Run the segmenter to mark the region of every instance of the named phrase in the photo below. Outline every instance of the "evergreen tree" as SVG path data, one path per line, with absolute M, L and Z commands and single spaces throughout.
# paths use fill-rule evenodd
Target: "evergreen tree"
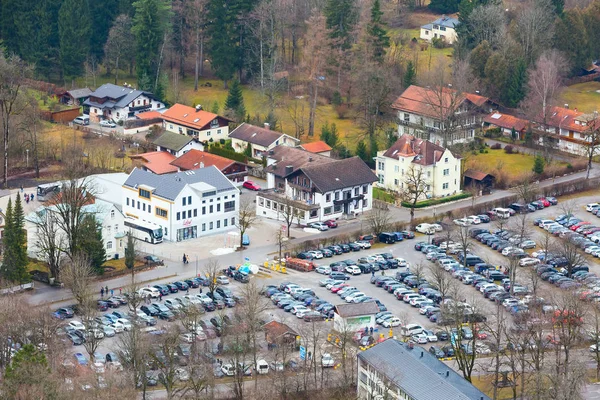
M 90 51 L 90 55 L 96 58 L 97 62 L 103 60 L 104 54 L 103 44 L 107 41 L 109 31 L 117 15 L 119 4 L 119 0 L 113 0 L 91 1 L 89 0 L 89 14 L 91 17 L 91 29 L 90 36 L 97 45 L 91 46 Z
M 94 214 L 87 213 L 83 216 L 80 229 L 80 237 L 78 243 L 78 250 L 87 255 L 91 265 L 98 274 L 102 274 L 102 266 L 106 260 L 106 253 L 102 236 L 102 227 L 97 221 Z
M 89 13 L 89 5 L 87 0 L 64 0 L 58 14 L 59 51 L 61 67 L 64 77 L 70 79 L 82 75 L 83 71 L 83 66 L 88 54 L 90 48 L 91 26 L 91 19 Z
M 364 161 L 367 162 L 369 157 L 369 154 L 366 146 L 363 140 L 362 140 L 358 142 L 356 149 L 356 155 Z
M 428 6 L 431 10 L 437 13 L 450 14 L 455 13 L 459 10 L 459 6 L 460 0 L 431 0 Z
M 543 173 L 545 164 L 544 159 L 541 155 L 536 155 L 535 159 L 534 160 L 533 172 L 534 172 L 539 175 Z
M 160 49 L 165 39 L 165 33 L 168 28 L 168 22 L 170 18 L 170 6 L 168 2 L 164 0 L 138 0 L 133 3 L 135 11 L 133 21 L 132 32 L 136 40 L 136 70 L 138 81 L 138 86 L 140 89 L 153 91 L 157 94 L 157 75 L 160 64 Z
M 238 80 L 235 80 L 229 89 L 228 96 L 226 100 L 225 107 L 226 110 L 230 110 L 236 117 L 237 121 L 241 121 L 246 113 L 246 108 L 245 110 L 243 95 L 242 91 L 241 86 Z
M 504 99 L 503 100 L 507 107 L 517 107 L 518 105 L 525 96 L 525 90 L 527 75 L 527 67 L 524 59 L 520 58 L 515 62 L 510 64 L 512 70 L 506 77 L 505 90 L 502 91 Z
M 220 106 L 219 108 L 219 103 L 215 100 L 212 105 L 211 110 L 211 112 L 215 114 L 219 114 Z
M 377 62 L 382 63 L 386 50 L 390 45 L 390 40 L 381 18 L 384 15 L 381 9 L 379 0 L 374 0 L 371 10 L 371 19 L 367 29 L 367 31 L 370 37 L 370 44 L 373 54 L 373 59 Z
M 225 2 L 222 0 L 209 0 L 208 7 L 208 19 L 210 23 L 208 26 L 208 51 L 210 55 L 211 65 L 217 77 L 223 81 L 227 89 L 228 81 L 233 78 L 235 72 L 239 66 L 241 49 L 240 48 L 236 22 L 238 17 L 238 8 L 237 4 L 239 0 Z
M 51 399 L 55 399 L 59 397 L 58 390 L 59 383 L 54 379 L 52 379 L 51 372 L 45 355 L 43 351 L 39 350 L 32 344 L 24 344 L 14 355 L 10 360 L 10 364 L 6 367 L 4 374 L 3 391 L 4 398 L 9 399 L 23 398 L 24 393 L 30 394 L 32 398 L 36 397 L 41 399 L 43 394 L 43 398 Z
M 329 145 L 330 147 L 334 148 L 338 145 L 339 136 L 335 122 L 330 125 L 327 123 L 322 126 L 321 132 L 320 139 Z
M 127 242 L 125 250 L 125 265 L 129 270 L 133 270 L 133 269 L 135 265 L 135 240 L 130 231 L 127 235 Z
M 518 135 L 514 127 L 512 127 L 511 130 L 511 139 L 514 143 L 518 138 Z
M 14 223 L 13 214 L 12 199 L 9 197 L 8 203 L 5 216 L 5 224 L 2 241 L 3 249 L 2 277 L 5 279 L 9 279 L 10 272 L 13 268 L 13 260 L 15 259 L 13 250 L 14 248 L 13 244 L 14 242 Z
M 481 79 L 485 78 L 485 67 L 488 60 L 492 53 L 491 47 L 488 41 L 484 40 L 478 45 L 472 51 L 469 57 L 469 63 L 472 72 L 474 76 Z
M 2 268 L 2 274 L 4 278 L 11 282 L 24 283 L 30 280 L 26 269 L 28 262 L 26 247 L 26 233 L 24 227 L 24 215 L 19 193 L 17 195 L 14 206 L 9 198 L 7 210 L 3 242 L 4 250 L 4 256 Z
M 403 77 L 403 86 L 406 88 L 412 85 L 416 84 L 416 70 L 414 65 L 412 61 L 408 60 L 406 67 L 406 70 Z
M 352 34 L 359 17 L 355 0 L 327 0 L 325 5 L 324 14 L 326 18 L 326 27 L 329 29 L 331 38 L 336 40 L 343 49 L 349 49 L 352 43 Z

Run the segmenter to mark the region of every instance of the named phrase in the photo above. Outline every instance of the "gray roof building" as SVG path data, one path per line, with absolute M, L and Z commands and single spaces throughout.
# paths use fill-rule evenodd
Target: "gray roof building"
M 177 152 L 184 148 L 188 144 L 195 139 L 191 136 L 165 131 L 163 134 L 153 141 L 153 145 L 154 144 L 163 148 Z
M 351 317 L 369 315 L 376 314 L 380 311 L 376 303 L 372 301 L 368 302 L 360 303 L 340 304 L 335 306 L 336 312 L 339 315 L 344 318 Z
M 152 93 L 123 86 L 116 85 L 108 83 L 101 86 L 93 92 L 89 94 L 89 98 L 83 104 L 87 106 L 92 106 L 103 109 L 106 108 L 121 108 L 126 107 L 134 100 L 141 95 L 144 95 L 150 98 L 154 98 Z
M 339 160 L 335 160 L 331 163 L 314 165 L 310 163 L 303 166 L 301 170 L 322 193 L 341 189 L 369 184 L 378 181 L 377 177 L 361 158 L 357 157 L 353 157 L 347 159 Z
M 432 30 L 434 25 L 442 26 L 443 27 L 450 28 L 454 29 L 459 23 L 458 19 L 450 17 L 444 15 L 433 22 L 429 24 L 423 25 L 422 28 Z
M 237 139 L 249 143 L 265 147 L 268 147 L 275 143 L 279 138 L 286 134 L 265 128 L 256 126 L 246 123 L 242 123 L 229 134 L 229 138 Z M 300 143 L 299 139 L 289 138 Z
M 409 398 L 417 400 L 489 400 L 490 398 L 453 370 L 423 348 L 416 346 L 410 346 L 394 339 L 388 339 L 371 348 L 358 354 L 359 364 L 359 398 L 366 398 L 363 390 L 367 390 L 368 384 L 364 382 L 363 375 L 367 374 L 369 370 L 380 376 L 370 377 L 374 381 L 384 381 L 384 376 L 390 384 L 386 385 L 391 392 L 395 392 L 397 388 L 407 394 Z
M 68 93 L 73 99 L 77 99 L 86 98 L 90 96 L 92 92 L 89 88 L 82 88 L 80 89 L 76 89 L 67 91 L 67 95 Z
M 211 166 L 200 169 L 169 174 L 158 175 L 151 172 L 135 168 L 131 173 L 123 185 L 137 190 L 140 185 L 153 188 L 153 195 L 174 201 L 187 184 L 198 190 L 205 191 L 213 188 L 219 193 L 229 191 L 239 191 L 222 173 L 219 169 L 214 166 Z

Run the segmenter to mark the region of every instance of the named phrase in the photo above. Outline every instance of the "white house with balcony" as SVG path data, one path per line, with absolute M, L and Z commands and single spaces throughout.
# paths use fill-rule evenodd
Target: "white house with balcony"
M 373 185 L 378 179 L 368 166 L 358 157 L 340 160 L 336 160 L 297 148 L 280 146 L 270 151 L 267 160 L 267 190 L 258 192 L 256 202 L 257 215 L 280 220 L 284 219 L 282 212 L 287 205 L 293 207 L 299 218 L 299 223 L 305 225 L 310 223 L 358 215 L 371 209 Z
M 232 141 L 232 146 L 235 151 L 239 153 L 245 152 L 246 148 L 250 147 L 250 151 L 251 157 L 260 158 L 267 155 L 268 151 L 273 149 L 278 146 L 284 146 L 295 147 L 300 144 L 300 140 L 283 133 L 271 130 L 269 124 L 265 123 L 263 128 L 246 123 L 242 123 L 231 132 L 229 136 Z
M 426 186 L 426 192 L 423 199 L 449 196 L 461 193 L 461 158 L 454 155 L 451 151 L 429 141 L 405 134 L 400 137 L 389 149 L 378 152 L 376 159 L 376 172 L 378 179 L 377 186 L 396 192 L 401 192 L 405 190 L 408 176 L 415 176 L 419 170 Z
M 161 116 L 163 120 L 163 128 L 168 131 L 192 137 L 201 142 L 213 142 L 228 138 L 229 132 L 229 124 L 231 120 L 213 113 L 203 110 L 201 106 L 192 107 L 177 103 L 164 112 Z
M 163 230 L 163 239 L 173 241 L 181 241 L 228 231 L 235 228 L 239 211 L 240 192 L 215 165 L 195 170 L 159 175 L 136 168 L 131 173 L 123 185 L 122 209 L 125 216 L 159 225 Z
M 458 19 L 450 17 L 444 15 L 431 23 L 421 26 L 420 31 L 420 38 L 427 41 L 431 42 L 436 38 L 444 41 L 448 44 L 452 44 L 457 40 L 456 27 L 459 23 Z
M 478 94 L 462 93 L 450 88 L 426 88 L 410 85 L 391 106 L 397 112 L 398 122 L 398 135 L 407 134 L 431 141 L 439 145 L 467 142 L 473 139 L 477 130 L 481 127 L 484 116 L 491 112 L 494 106 L 489 99 Z
M 110 120 L 117 122 L 132 118 L 139 113 L 150 111 L 155 111 L 164 108 L 164 103 L 149 92 L 135 89 L 129 86 L 120 86 L 108 83 L 101 86 L 89 95 L 83 104 L 84 108 L 84 113 L 89 115 L 92 121 L 97 122 L 103 119 Z
M 571 109 L 567 103 L 562 107 L 549 107 L 546 117 L 545 124 L 542 116 L 537 118 L 533 125 L 539 144 L 543 145 L 543 141 L 549 141 L 551 147 L 555 148 L 562 151 L 581 156 L 587 156 L 592 138 L 590 132 L 600 126 L 600 119 L 597 112 L 586 114 L 576 109 Z M 595 154 L 599 154 L 597 150 Z
M 124 215 L 115 204 L 101 200 L 96 198 L 93 203 L 85 205 L 81 207 L 81 216 L 92 215 L 101 227 L 102 231 L 102 239 L 106 253 L 107 259 L 118 258 L 123 257 L 126 243 L 126 230 L 124 224 Z M 52 223 L 51 219 L 57 220 L 58 216 L 58 211 L 57 206 L 44 206 L 27 215 L 25 219 L 25 228 L 27 232 L 27 252 L 30 257 L 39 259 L 41 258 L 40 249 L 38 245 L 38 240 L 40 229 L 40 224 Z M 55 221 L 54 225 L 59 231 L 56 237 L 58 245 L 66 240 L 66 234 L 59 227 Z

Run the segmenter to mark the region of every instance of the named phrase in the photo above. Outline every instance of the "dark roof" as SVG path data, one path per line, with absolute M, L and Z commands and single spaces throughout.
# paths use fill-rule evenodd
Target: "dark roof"
M 287 324 L 276 321 L 273 320 L 263 325 L 263 328 L 266 333 L 274 339 L 279 337 L 285 334 L 290 334 L 297 335 L 296 331 L 295 331 L 290 327 Z
M 375 302 L 371 301 L 372 302 L 356 303 L 344 304 L 340 304 L 335 306 L 335 312 L 343 318 L 359 316 L 378 314 L 379 308 Z
M 244 141 L 249 143 L 267 147 L 277 141 L 284 133 L 279 132 L 245 123 L 243 123 L 233 130 L 229 135 L 229 137 Z
M 462 176 L 466 177 L 479 181 L 485 180 L 484 179 L 488 176 L 493 176 L 484 172 L 471 169 L 467 169 Z
M 301 170 L 322 193 L 340 189 L 372 183 L 378 181 L 377 177 L 364 161 L 358 157 L 348 158 L 349 159 L 337 160 L 328 164 L 320 164 L 314 165 L 310 163 L 302 167 Z
M 81 99 L 79 98 L 89 97 L 92 92 L 89 88 L 83 88 L 79 89 L 74 89 L 66 92 L 75 99 Z
M 439 161 L 446 150 L 446 149 L 438 145 L 427 140 L 420 139 L 408 134 L 404 134 L 387 150 L 383 154 L 384 157 L 392 158 L 397 160 L 400 157 L 414 157 L 412 163 L 426 166 L 427 165 L 431 165 Z
M 201 191 L 212 190 L 219 192 L 223 192 L 237 189 L 215 166 L 198 169 L 198 170 L 159 175 L 136 168 L 131 173 L 123 185 L 137 190 L 138 186 L 142 185 L 154 188 L 152 192 L 154 195 L 174 201 L 186 185 L 191 185 L 193 189 Z
M 411 349 L 408 344 L 392 339 L 388 339 L 357 355 L 359 359 L 371 365 L 371 367 L 386 377 L 405 392 L 410 398 L 422 400 L 489 400 L 490 398 L 453 370 L 423 348 L 415 346 Z
M 274 160 L 275 162 L 266 168 L 267 172 L 270 172 L 279 177 L 284 178 L 290 175 L 308 163 L 323 164 L 328 164 L 334 162 L 335 160 L 322 155 L 312 153 L 301 148 L 295 148 L 281 145 L 272 149 L 267 156 L 268 160 Z M 292 167 L 291 171 L 286 172 L 286 167 Z
M 189 136 L 167 131 L 159 137 L 153 141 L 153 144 L 171 150 L 175 151 L 179 151 L 194 139 Z
M 125 107 L 138 97 L 141 95 L 145 95 L 151 98 L 155 98 L 152 93 L 127 87 L 106 83 L 91 93 L 89 98 L 84 102 L 85 105 L 98 107 L 102 109 L 106 108 L 121 107 Z M 109 99 L 102 103 L 97 103 L 90 98 Z

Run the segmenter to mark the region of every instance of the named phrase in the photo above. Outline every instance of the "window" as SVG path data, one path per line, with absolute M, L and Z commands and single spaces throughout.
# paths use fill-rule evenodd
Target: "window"
M 152 214 L 151 213 L 151 207 L 152 206 L 148 205 L 148 213 Z
M 355 188 L 354 191 L 354 196 L 358 196 L 359 194 L 359 188 Z
M 431 171 L 427 171 L 427 177 L 430 178 L 431 176 Z
M 204 205 L 202 208 L 202 215 L 205 215 L 206 213 L 206 208 Z
M 368 207 L 368 201 L 365 197 L 365 199 L 363 199 L 363 207 Z
M 331 200 L 331 195 L 332 194 L 328 193 L 326 195 L 326 202 L 330 202 Z
M 140 201 L 137 201 L 137 209 L 140 209 Z
M 430 191 L 431 190 L 431 186 L 430 185 L 426 185 L 426 191 Z
M 187 212 L 187 216 L 189 220 L 192 216 L 192 210 L 188 210 Z
M 384 175 L 380 174 L 378 176 L 378 180 L 379 184 L 384 184 Z
M 119 225 L 117 224 L 115 224 L 114 228 L 116 233 L 117 231 L 118 233 L 119 227 Z
M 110 235 L 111 235 L 111 226 L 107 226 L 107 234 Z
M 210 222 L 209 225 L 209 230 L 213 230 L 213 222 Z
M 114 209 L 112 209 L 110 215 L 111 213 L 111 219 L 114 219 L 115 215 L 115 213 Z
M 449 158 L 446 157 L 444 160 L 445 163 L 448 163 L 449 159 Z
M 126 205 L 129 206 L 129 198 L 126 198 Z
M 399 172 L 399 166 L 395 165 L 397 166 L 394 166 L 394 172 L 397 173 Z
M 443 188 L 444 189 L 448 189 L 449 185 L 448 183 L 443 183 L 442 189 Z
M 193 212 L 193 216 L 196 217 L 197 217 L 197 209 L 194 209 Z
M 266 200 L 266 208 L 271 208 L 271 202 L 270 200 Z
M 444 169 L 443 171 L 443 175 L 446 176 L 450 175 L 449 174 L 449 169 Z
M 218 220 L 216 222 L 216 228 L 219 229 L 220 227 L 220 222 L 222 221 Z
M 334 197 L 335 200 L 339 200 L 340 196 L 340 192 L 338 191 L 336 191 Z
M 145 198 L 150 199 L 150 191 L 143 189 L 140 188 L 138 192 L 139 196 Z
M 210 205 L 209 208 L 209 213 L 211 213 L 212 215 L 213 211 L 213 205 Z
M 221 205 L 219 202 L 217 205 L 217 212 L 220 212 L 221 210 Z
M 221 129 L 218 129 L 217 132 L 218 135 L 222 134 L 221 133 Z
M 176 214 L 176 220 L 180 221 L 179 220 L 181 219 L 181 214 L 182 213 L 178 212 Z
M 146 210 L 146 204 L 144 203 L 142 203 L 142 208 L 145 213 Z
M 223 221 L 223 226 L 226 227 L 228 226 L 228 221 L 229 220 L 225 219 Z
M 202 230 L 203 232 L 206 231 L 206 224 L 204 223 L 202 223 Z
M 378 161 L 378 169 L 380 170 L 384 170 L 385 163 L 384 165 L 384 163 L 380 161 L 379 163 Z
M 316 210 L 311 210 L 310 213 L 310 218 L 316 218 L 317 216 L 317 210 L 315 209 Z
M 438 121 L 434 121 L 434 128 L 435 128 L 439 129 L 440 127 L 440 122 Z
M 332 207 L 325 207 L 324 210 L 324 215 L 328 215 L 332 213 Z
M 394 179 L 394 184 L 395 186 L 399 185 L 399 180 L 398 179 Z
M 232 226 L 235 225 L 235 217 L 232 217 L 231 220 L 231 224 Z
M 167 210 L 165 210 L 157 207 L 156 206 L 155 211 L 156 216 L 167 219 L 168 214 Z
M 185 206 L 186 206 L 187 200 L 186 196 L 185 198 L 184 196 L 182 199 L 182 205 Z
M 112 241 L 108 241 L 106 246 L 108 250 L 109 249 L 112 249 Z
M 188 196 L 188 205 L 191 205 L 192 203 L 192 197 L 190 196 Z
M 259 200 L 259 204 L 260 206 L 264 206 L 264 198 L 260 197 Z M 225 207 L 227 208 L 227 204 Z
M 235 201 L 227 201 L 225 202 L 224 203 L 224 212 L 228 212 L 236 210 L 235 209 Z M 261 197 L 260 199 L 260 204 L 263 205 L 262 203 L 263 199 Z
M 363 194 L 367 194 L 368 192 L 368 185 L 363 185 Z
M 408 113 L 404 113 L 404 116 L 403 117 L 404 121 L 409 122 L 410 120 L 410 114 Z

